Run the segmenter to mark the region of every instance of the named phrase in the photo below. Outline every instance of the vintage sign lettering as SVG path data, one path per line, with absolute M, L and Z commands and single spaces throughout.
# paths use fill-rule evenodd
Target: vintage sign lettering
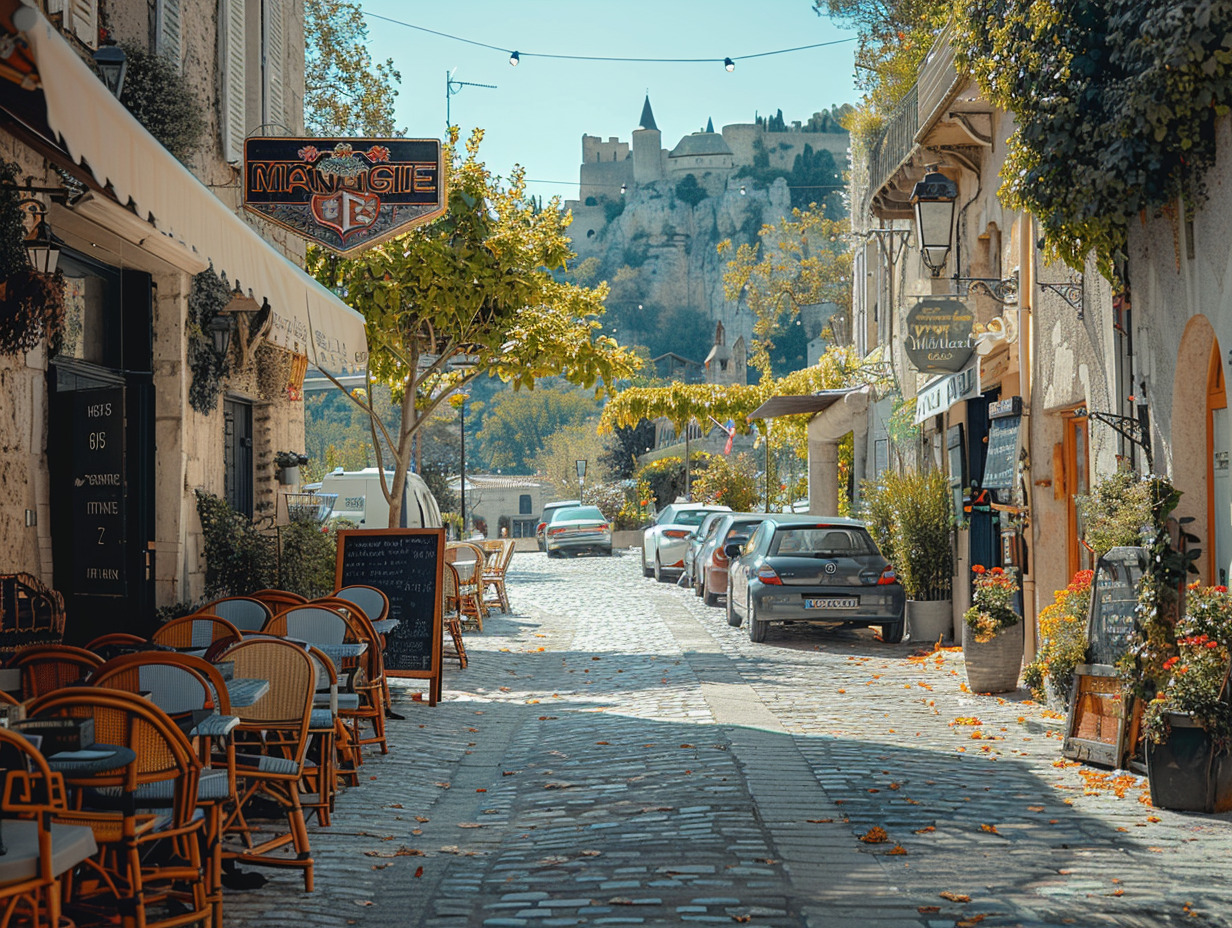
M 971 308 L 959 298 L 939 296 L 923 298 L 908 312 L 903 337 L 904 348 L 912 364 L 921 372 L 954 372 L 963 368 L 971 357 L 975 347 L 974 314 Z
M 245 208 L 339 254 L 348 254 L 384 241 L 445 212 L 445 185 L 439 140 L 336 138 L 301 139 L 256 137 L 245 140 Z

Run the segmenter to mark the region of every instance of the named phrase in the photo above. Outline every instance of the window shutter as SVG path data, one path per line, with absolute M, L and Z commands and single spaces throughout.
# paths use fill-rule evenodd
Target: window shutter
M 47 10 L 49 14 L 62 13 L 62 30 L 66 33 L 71 34 L 84 44 L 91 48 L 96 48 L 98 43 L 98 17 L 97 0 L 48 0 Z
M 245 0 L 220 0 L 219 22 L 221 87 L 220 112 L 221 139 L 224 158 L 232 162 L 241 161 L 243 154 L 243 145 L 247 129 L 245 106 Z
M 182 0 L 159 0 L 157 10 L 156 35 L 157 33 L 156 52 L 173 64 L 177 70 L 182 70 L 181 8 Z
M 286 124 L 285 50 L 285 0 L 263 0 L 263 97 L 264 103 L 263 122 L 268 123 Z M 277 129 L 281 133 L 287 130 Z

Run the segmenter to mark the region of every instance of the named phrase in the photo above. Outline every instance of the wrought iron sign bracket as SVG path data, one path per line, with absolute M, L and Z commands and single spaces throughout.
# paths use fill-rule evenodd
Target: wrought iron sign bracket
M 1125 416 L 1111 413 L 1076 410 L 1075 415 L 1085 414 L 1088 419 L 1107 425 L 1132 444 L 1136 445 L 1142 449 L 1146 460 L 1148 471 L 1153 470 L 1153 457 L 1150 445 L 1148 411 L 1146 406 L 1139 406 L 1139 417 Z
M 955 282 L 958 295 L 965 295 L 976 288 L 1001 305 L 1016 305 L 1018 301 L 1019 281 L 1016 275 L 1002 279 L 994 278 L 975 278 L 955 276 L 951 279 Z
M 1078 279 L 1074 281 L 1038 282 L 1041 290 L 1050 291 L 1058 295 L 1072 308 L 1076 310 L 1078 320 L 1084 320 L 1084 281 L 1082 275 L 1078 275 Z

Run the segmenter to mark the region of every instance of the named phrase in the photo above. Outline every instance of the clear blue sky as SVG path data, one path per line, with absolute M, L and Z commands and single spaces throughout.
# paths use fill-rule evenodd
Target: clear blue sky
M 853 33 L 817 16 L 807 0 L 438 0 L 360 0 L 364 11 L 502 48 L 490 51 L 367 16 L 370 46 L 376 60 L 393 59 L 402 76 L 396 119 L 410 137 L 441 137 L 445 123 L 445 82 L 450 70 L 455 80 L 498 85 L 495 90 L 463 86 L 451 99 L 451 119 L 467 133 L 476 125 L 487 130 L 480 154 L 493 172 L 506 176 L 514 162 L 524 165 L 530 179 L 570 183 L 531 183 L 534 195 L 576 197 L 582 134 L 628 139 L 637 124 L 647 90 L 665 146 L 670 149 L 682 135 L 699 130 L 712 118 L 716 129 L 782 109 L 786 121 L 805 120 L 815 111 L 858 99 L 853 80 L 853 42 L 737 62 L 735 72 L 725 72 L 721 59 L 853 37 Z M 566 61 L 532 57 L 532 53 L 620 57 L 717 59 L 703 64 Z M 518 68 L 508 65 L 508 49 L 523 54 Z

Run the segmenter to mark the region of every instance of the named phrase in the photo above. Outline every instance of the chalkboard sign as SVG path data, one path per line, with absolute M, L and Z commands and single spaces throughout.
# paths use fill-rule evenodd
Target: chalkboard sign
M 982 488 L 1007 491 L 1015 488 L 1017 476 L 1017 465 L 1019 450 L 1019 433 L 1021 416 L 1009 416 L 992 420 L 990 424 Z
M 125 441 L 125 393 L 122 387 L 76 391 L 72 397 L 72 484 L 69 496 L 73 522 L 73 588 L 76 593 L 100 596 L 124 596 L 126 592 L 124 445 Z
M 388 618 L 400 621 L 386 636 L 385 662 L 386 673 L 394 677 L 430 678 L 429 703 L 434 704 L 439 699 L 442 661 L 442 620 L 441 603 L 444 529 L 373 529 L 338 531 L 336 587 L 358 584 L 370 585 L 384 591 L 390 602 Z
M 1138 585 L 1147 566 L 1146 550 L 1139 547 L 1116 547 L 1098 559 L 1093 580 L 1088 626 L 1089 658 L 1092 664 L 1112 667 L 1129 650 L 1135 625 L 1136 610 L 1138 603 Z

